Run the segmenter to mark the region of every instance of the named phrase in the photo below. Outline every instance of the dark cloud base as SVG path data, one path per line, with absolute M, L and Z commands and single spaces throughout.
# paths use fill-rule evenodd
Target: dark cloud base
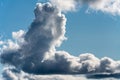
M 113 73 L 115 74 L 109 73 L 102 73 L 104 74 L 100 73 L 101 74 L 95 73 L 97 74 L 89 74 L 85 76 L 89 79 L 98 79 L 107 78 L 111 78 L 120 79 L 120 73 Z

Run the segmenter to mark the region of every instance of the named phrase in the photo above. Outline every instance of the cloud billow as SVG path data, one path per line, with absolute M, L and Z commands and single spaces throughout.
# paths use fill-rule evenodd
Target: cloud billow
M 4 70 L 3 74 L 3 78 L 6 80 L 21 80 L 25 79 L 32 80 L 38 80 L 38 76 L 41 74 L 84 74 L 95 73 L 93 74 L 100 73 L 108 73 L 113 74 L 120 73 L 120 61 L 115 61 L 107 57 L 102 58 L 100 59 L 96 57 L 92 54 L 88 53 L 84 54 L 80 54 L 80 56 L 74 56 L 65 51 L 58 51 L 57 52 L 56 47 L 59 47 L 64 40 L 66 40 L 65 34 L 66 30 L 65 31 L 66 20 L 67 20 L 64 14 L 62 14 L 61 9 L 57 7 L 54 5 L 50 3 L 42 3 L 44 4 L 38 3 L 34 11 L 35 15 L 35 18 L 30 27 L 28 31 L 26 32 L 22 30 L 15 32 L 12 33 L 13 39 L 14 40 L 0 41 L 2 46 L 0 49 L 1 56 L 0 54 L 1 63 L 8 65 L 10 65 Z M 67 10 L 69 10 L 70 4 L 68 8 L 66 7 Z M 86 2 L 81 2 L 84 3 L 89 2 L 86 0 Z M 92 1 L 96 1 L 98 0 L 94 0 Z M 30 76 L 31 74 L 32 76 L 32 77 Z M 71 7 L 72 8 L 75 6 Z M 11 67 L 12 65 L 12 69 Z
M 75 10 L 80 8 L 78 7 L 81 7 L 85 5 L 87 5 L 88 9 L 88 11 L 92 11 L 90 10 L 95 11 L 101 11 L 101 12 L 110 14 L 115 15 L 120 15 L 120 0 L 49 0 L 52 4 L 58 8 L 59 10 L 67 12 L 65 11 L 75 11 Z

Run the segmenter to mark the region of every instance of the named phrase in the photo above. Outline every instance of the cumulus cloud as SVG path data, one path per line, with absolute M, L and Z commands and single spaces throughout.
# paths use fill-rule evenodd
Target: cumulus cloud
M 36 73 L 34 74 L 43 73 L 47 73 L 49 72 L 56 73 L 60 71 L 58 68 L 58 71 L 54 69 L 54 68 L 59 65 L 56 64 L 59 64 L 57 61 L 57 58 L 55 57 L 62 58 L 62 55 L 57 55 L 58 52 L 56 52 L 55 47 L 56 47 L 60 46 L 61 42 L 66 39 L 64 35 L 65 35 L 65 29 L 66 19 L 64 15 L 57 9 L 53 7 L 50 3 L 43 4 L 39 3 L 36 7 L 34 11 L 35 13 L 35 18 L 31 25 L 30 30 L 29 28 L 28 32 L 25 32 L 21 30 L 17 32 L 14 32 L 12 33 L 14 41 L 10 40 L 5 43 L 8 45 L 3 45 L 1 57 L 1 62 L 4 63 L 13 65 L 17 67 L 19 67 L 23 70 L 30 73 Z M 69 63 L 66 60 L 65 58 L 65 63 Z M 55 66 L 53 67 L 52 68 L 52 63 Z M 51 63 L 51 67 L 49 66 Z M 59 60 L 58 61 L 62 61 L 61 62 L 63 61 Z M 64 54 L 66 54 L 65 52 Z M 63 58 L 64 60 L 64 57 Z M 49 71 L 50 70 L 52 71 Z
M 52 4 L 58 8 L 63 11 L 73 11 L 77 9 L 81 6 L 86 5 L 88 6 L 88 10 L 101 11 L 107 13 L 109 13 L 113 15 L 120 15 L 120 0 L 50 0 Z
M 65 28 L 66 22 L 66 18 L 64 14 L 63 15 L 60 9 L 58 8 L 62 6 L 61 4 L 57 7 L 54 5 L 50 3 L 38 3 L 34 11 L 35 15 L 35 18 L 27 32 L 21 30 L 17 32 L 13 32 L 12 35 L 13 39 L 11 41 L 10 39 L 6 41 L 0 41 L 0 42 L 2 46 L 0 50 L 1 56 L 0 54 L 1 63 L 8 65 L 7 69 L 5 69 L 2 75 L 3 76 L 3 80 L 41 80 L 39 79 L 45 80 L 52 79 L 62 80 L 66 80 L 66 78 L 62 76 L 56 76 L 44 78 L 45 77 L 40 76 L 40 74 L 76 74 L 103 73 L 108 73 L 113 74 L 120 73 L 120 61 L 115 61 L 107 57 L 102 58 L 100 59 L 89 53 L 83 54 L 79 56 L 74 56 L 65 51 L 57 51 L 55 47 L 59 47 L 64 40 L 66 40 L 65 33 L 66 32 Z M 64 3 L 65 10 L 70 10 L 74 8 L 74 5 L 65 5 Z M 97 0 L 92 0 L 92 2 L 88 0 L 85 1 L 81 3 L 83 4 L 87 3 L 91 4 L 95 1 L 95 3 L 99 2 Z M 71 80 L 82 79 L 80 78 L 75 78 L 71 76 L 69 76 Z M 15 67 L 13 68 L 9 67 L 10 66 Z M 56 4 L 56 0 L 54 3 Z M 70 4 L 73 2 L 69 2 Z M 62 3 L 61 0 L 60 3 Z M 65 2 L 68 3 L 68 1 Z

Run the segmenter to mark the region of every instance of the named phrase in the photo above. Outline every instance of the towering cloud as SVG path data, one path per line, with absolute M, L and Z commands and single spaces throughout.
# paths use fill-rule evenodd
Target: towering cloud
M 61 13 L 61 10 L 70 10 L 74 9 L 76 5 L 74 5 L 77 1 L 83 4 L 87 3 L 91 7 L 98 3 L 98 1 L 103 1 L 101 0 L 93 0 L 89 1 L 89 0 L 82 1 L 77 0 L 73 1 L 66 0 L 65 3 L 70 3 L 66 5 L 61 3 L 63 2 L 57 0 L 52 0 L 51 3 L 42 3 L 44 4 L 38 3 L 34 11 L 35 15 L 35 18 L 30 27 L 28 31 L 26 32 L 22 30 L 15 32 L 12 33 L 13 37 L 13 40 L 1 41 L 0 40 L 0 45 L 2 45 L 1 49 L 0 50 L 1 56 L 0 54 L 1 63 L 9 65 L 8 68 L 5 69 L 3 73 L 3 78 L 6 80 L 24 80 L 22 79 L 31 80 L 36 80 L 40 79 L 40 78 L 44 80 L 44 78 L 39 77 L 41 73 L 42 74 L 79 74 L 98 73 L 107 73 L 111 74 L 120 73 L 120 61 L 115 61 L 109 58 L 105 57 L 101 59 L 100 59 L 89 53 L 83 54 L 82 54 L 78 57 L 70 55 L 68 52 L 62 51 L 57 51 L 56 48 L 60 46 L 62 42 L 66 39 L 65 34 L 65 30 L 66 20 L 65 15 Z M 53 3 L 58 4 L 60 5 L 56 6 L 58 5 L 53 5 Z M 49 78 L 45 80 L 52 79 L 53 78 Z M 115 1 L 112 2 L 115 3 Z M 64 77 L 63 80 L 65 80 Z M 62 8 L 65 7 L 64 9 Z
M 65 33 L 65 26 L 66 20 L 65 16 L 50 4 L 51 3 L 42 4 L 38 3 L 36 7 L 34 13 L 35 11 L 35 19 L 32 23 L 30 29 L 25 34 L 25 32 L 21 30 L 18 32 L 13 32 L 13 37 L 17 42 L 15 43 L 11 41 L 8 41 L 8 45 L 4 50 L 4 46 L 1 56 L 1 59 L 3 63 L 7 63 L 15 66 L 18 67 L 22 68 L 24 71 L 32 73 L 48 73 L 45 71 L 51 70 L 54 72 L 57 72 L 55 71 L 54 71 L 53 67 L 47 66 L 50 64 L 57 64 L 54 59 L 55 59 L 55 55 L 58 56 L 54 53 L 56 53 L 55 47 L 60 46 L 61 42 L 65 39 L 66 39 L 64 35 Z M 50 60 L 47 60 L 48 59 Z M 48 70 L 47 69 L 48 67 Z

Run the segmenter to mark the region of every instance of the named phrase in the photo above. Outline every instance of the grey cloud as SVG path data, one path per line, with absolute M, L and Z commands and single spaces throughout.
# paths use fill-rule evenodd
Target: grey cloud
M 28 74 L 21 71 L 19 72 L 17 71 L 16 73 L 16 70 L 12 69 L 5 69 L 3 73 L 4 78 L 1 79 L 6 80 L 68 80 L 66 79 L 73 80 L 88 80 L 82 75 L 83 76 L 78 75 L 74 76 L 76 75 L 59 75 L 61 74 L 55 75 L 38 75 Z
M 66 19 L 64 14 L 57 8 L 51 4 L 49 3 L 42 3 L 44 4 L 38 3 L 34 11 L 35 15 L 35 18 L 30 27 L 28 31 L 26 32 L 22 30 L 21 30 L 17 32 L 13 32 L 13 41 L 11 40 L 6 41 L 2 41 L 2 46 L 0 50 L 1 55 L 0 56 L 1 62 L 10 66 L 14 66 L 16 68 L 12 69 L 8 67 L 8 69 L 4 70 L 3 74 L 3 78 L 5 78 L 5 80 L 24 80 L 22 79 L 31 80 L 38 80 L 38 76 L 37 78 L 36 75 L 47 74 L 76 74 L 103 73 L 108 73 L 113 74 L 120 73 L 120 61 L 115 61 L 107 57 L 102 58 L 100 59 L 96 57 L 92 54 L 88 53 L 84 54 L 82 54 L 79 56 L 75 56 L 71 55 L 67 52 L 63 51 L 57 51 L 56 48 L 60 46 L 62 42 L 66 39 L 65 34 L 66 30 L 65 32 Z
M 110 73 L 105 73 L 101 74 L 93 74 L 89 75 L 91 74 L 85 76 L 89 79 L 103 79 L 108 78 L 106 79 L 113 78 L 113 80 L 120 79 L 120 73 L 108 74 Z
M 3 75 L 1 76 L 5 76 L 1 79 L 4 80 L 68 80 L 66 79 L 73 80 L 94 80 L 92 79 L 96 80 L 100 79 L 98 80 L 119 80 L 120 76 L 120 74 L 119 73 L 111 74 L 106 73 L 102 74 L 87 74 L 86 77 L 83 75 L 59 75 L 61 74 L 53 75 L 35 75 L 22 72 L 24 71 L 19 71 L 13 68 L 14 69 L 10 68 L 12 69 L 8 68 L 10 69 L 5 69 L 3 73 L 2 72 Z
M 58 65 L 58 63 L 53 61 L 54 58 L 55 60 L 55 51 L 56 53 L 55 47 L 56 47 L 60 46 L 61 42 L 66 39 L 64 35 L 65 33 L 65 27 L 66 19 L 64 15 L 50 4 L 51 3 L 42 4 L 38 3 L 34 11 L 35 13 L 35 19 L 32 23 L 30 29 L 21 37 L 24 37 L 23 43 L 22 44 L 24 45 L 19 45 L 19 48 L 7 50 L 9 49 L 7 47 L 4 51 L 4 47 L 3 49 L 3 53 L 1 55 L 1 61 L 4 63 L 10 64 L 16 66 L 16 67 L 20 67 L 23 71 L 31 73 L 39 74 L 40 73 L 45 73 L 47 74 L 49 70 L 54 73 L 57 72 L 57 68 L 56 70 L 49 66 L 50 63 L 56 66 Z M 48 58 L 51 58 L 49 65 L 48 63 Z M 15 32 L 13 36 L 14 38 L 15 34 Z M 58 72 L 60 71 L 58 68 Z M 18 33 L 17 31 L 16 34 Z M 11 49 L 11 46 L 10 47 Z

